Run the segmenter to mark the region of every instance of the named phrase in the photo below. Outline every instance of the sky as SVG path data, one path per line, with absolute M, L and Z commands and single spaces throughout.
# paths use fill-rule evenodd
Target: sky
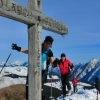
M 56 33 L 44 30 L 42 30 L 42 41 L 44 40 L 45 36 L 50 35 L 54 38 L 54 42 L 51 49 L 53 51 L 55 59 L 56 58 L 60 58 L 60 54 L 63 53 L 64 53 L 66 54 L 66 58 L 70 60 L 71 62 L 76 63 L 85 63 L 89 61 L 93 58 L 98 59 L 100 59 L 100 40 L 99 42 L 100 34 L 100 0 L 58 0 L 42 0 L 42 13 L 67 25 L 68 27 L 68 34 L 63 37 L 60 35 Z M 9 62 L 12 62 L 17 60 L 26 61 L 28 60 L 28 55 L 23 53 L 12 50 L 11 49 L 11 45 L 12 43 L 16 43 L 17 45 L 22 47 L 28 49 L 28 34 L 27 25 L 24 24 L 13 20 L 2 17 L 0 17 L 0 62 L 2 61 L 6 61 L 7 58 L 11 51 L 12 51 L 12 54 L 10 58 L 9 57 Z M 13 0 L 16 2 L 25 6 L 27 6 L 28 2 L 28 0 Z

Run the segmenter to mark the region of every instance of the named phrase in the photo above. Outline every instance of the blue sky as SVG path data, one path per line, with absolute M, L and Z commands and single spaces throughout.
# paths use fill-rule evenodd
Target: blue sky
M 68 25 L 68 34 L 63 37 L 60 35 L 50 31 L 42 30 L 42 41 L 44 40 L 45 36 L 50 35 L 54 38 L 54 42 L 51 49 L 52 49 L 55 58 L 60 58 L 60 54 L 63 53 L 65 53 L 67 58 L 68 59 L 75 63 L 85 63 L 89 61 L 93 58 L 100 59 L 100 0 L 56 0 L 42 0 L 42 13 L 52 18 L 64 23 Z M 19 22 L 2 17 L 0 17 L 0 62 L 6 60 L 8 56 L 11 51 L 11 44 L 14 43 L 15 43 L 24 48 L 28 48 L 28 38 L 27 25 L 24 24 Z M 9 60 L 9 62 L 12 62 L 17 60 L 26 61 L 28 60 L 28 55 L 15 51 L 13 51 L 11 56 Z M 27 6 L 28 0 L 13 0 L 25 6 Z

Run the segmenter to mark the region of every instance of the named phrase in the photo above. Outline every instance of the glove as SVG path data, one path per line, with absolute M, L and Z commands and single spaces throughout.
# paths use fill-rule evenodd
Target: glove
M 21 51 L 21 47 L 18 47 L 17 44 L 13 44 L 13 42 L 11 46 L 13 50 L 16 50 L 20 52 Z
M 57 65 L 58 65 L 60 60 L 57 58 L 56 58 L 53 63 L 53 67 L 57 67 Z

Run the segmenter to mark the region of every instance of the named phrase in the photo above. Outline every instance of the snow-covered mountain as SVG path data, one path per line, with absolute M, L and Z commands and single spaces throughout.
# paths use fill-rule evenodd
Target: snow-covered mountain
M 4 67 L 12 67 L 21 66 L 28 67 L 28 62 L 26 61 L 24 62 L 17 60 L 14 62 L 10 63 L 6 63 L 6 66 Z M 3 67 L 5 62 L 0 62 L 0 67 Z
M 72 71 L 71 78 L 72 80 L 73 76 L 77 76 L 80 80 L 80 81 L 89 83 L 93 83 L 96 76 L 97 77 L 100 79 L 100 73 L 99 75 L 100 71 L 100 60 L 96 59 L 94 59 L 94 58 L 89 61 L 90 62 L 85 63 L 81 64 L 83 63 L 74 64 L 75 69 L 73 73 Z M 26 60 L 25 62 L 19 61 L 18 60 L 16 61 L 11 63 L 7 63 L 5 67 L 16 67 L 17 65 L 17 69 L 20 70 L 22 70 L 19 68 L 24 67 L 28 67 L 28 63 Z M 58 69 L 56 69 L 58 70 L 54 69 L 54 72 L 58 74 L 59 74 Z M 0 66 L 1 68 L 4 64 L 4 62 L 0 62 Z
M 73 78 L 73 76 L 77 76 L 81 81 L 89 83 L 93 83 L 95 78 L 98 77 L 100 80 L 100 73 L 99 75 L 100 71 L 100 60 L 94 59 L 94 58 L 89 61 L 89 62 L 82 64 L 78 64 L 75 68 L 75 70 L 72 74 L 71 78 Z

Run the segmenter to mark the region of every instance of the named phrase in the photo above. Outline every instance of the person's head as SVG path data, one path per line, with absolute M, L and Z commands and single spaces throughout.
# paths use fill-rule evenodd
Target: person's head
M 66 59 L 66 55 L 63 53 L 62 52 L 61 57 L 62 62 Z
M 46 36 L 43 44 L 44 44 L 44 48 L 48 48 L 52 47 L 52 44 L 54 40 L 51 36 Z

